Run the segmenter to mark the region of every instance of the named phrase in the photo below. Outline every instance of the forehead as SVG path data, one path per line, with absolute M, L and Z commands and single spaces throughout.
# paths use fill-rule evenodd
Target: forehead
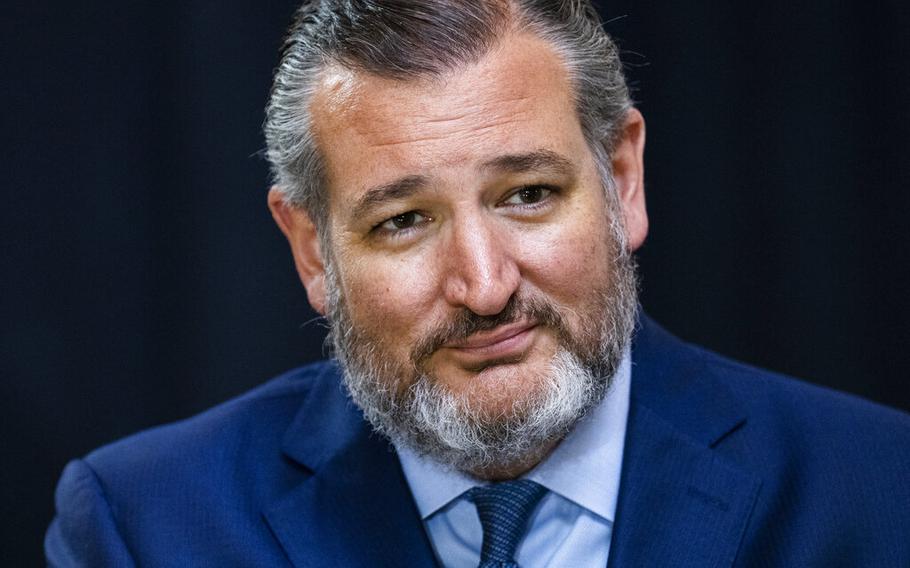
M 353 71 L 335 66 L 324 70 L 311 103 L 314 134 L 324 160 L 333 206 L 344 203 L 372 185 L 403 175 L 443 175 L 475 166 L 497 155 L 543 148 L 569 156 L 584 150 L 569 78 L 562 61 L 547 43 L 533 36 L 522 35 L 506 38 L 478 62 L 459 67 L 439 77 L 401 81 Z

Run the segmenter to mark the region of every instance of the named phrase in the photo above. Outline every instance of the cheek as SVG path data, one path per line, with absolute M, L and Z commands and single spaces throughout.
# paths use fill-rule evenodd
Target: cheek
M 422 270 L 413 263 L 402 260 L 384 259 L 380 261 L 366 261 L 361 259 L 341 276 L 349 311 L 354 324 L 359 326 L 377 341 L 396 343 L 405 343 L 417 335 L 416 331 L 430 311 L 433 286 Z
M 592 222 L 554 228 L 524 243 L 520 252 L 526 280 L 533 286 L 557 302 L 568 307 L 577 307 L 591 296 L 592 291 L 602 286 L 609 277 L 609 250 L 607 238 L 602 225 Z

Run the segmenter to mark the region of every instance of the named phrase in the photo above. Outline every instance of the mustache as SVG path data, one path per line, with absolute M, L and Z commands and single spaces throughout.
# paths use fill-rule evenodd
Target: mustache
M 411 361 L 418 369 L 436 351 L 448 342 L 459 342 L 465 340 L 473 334 L 494 329 L 500 326 L 510 324 L 522 319 L 552 328 L 560 338 L 569 334 L 559 310 L 550 302 L 542 298 L 530 297 L 524 298 L 514 294 L 498 314 L 486 316 L 477 314 L 466 308 L 462 308 L 449 319 L 430 332 L 416 344 L 411 354 Z

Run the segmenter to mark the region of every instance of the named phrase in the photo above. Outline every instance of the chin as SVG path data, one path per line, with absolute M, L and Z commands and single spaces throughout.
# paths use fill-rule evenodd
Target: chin
M 389 389 L 388 376 L 367 368 L 359 370 L 343 365 L 345 382 L 352 397 L 376 431 L 390 438 L 393 443 L 405 445 L 445 466 L 477 476 L 494 479 L 523 471 L 541 459 L 603 395 L 608 385 L 609 377 L 593 373 L 570 352 L 562 350 L 550 360 L 491 366 L 479 372 L 457 376 L 419 374 L 406 389 Z M 438 367 L 432 371 L 446 372 Z
M 438 385 L 447 391 L 462 404 L 467 411 L 477 413 L 481 416 L 494 417 L 512 417 L 525 412 L 545 395 L 549 384 L 549 364 L 533 364 L 527 361 L 513 363 L 497 363 L 463 375 L 456 382 L 437 378 Z

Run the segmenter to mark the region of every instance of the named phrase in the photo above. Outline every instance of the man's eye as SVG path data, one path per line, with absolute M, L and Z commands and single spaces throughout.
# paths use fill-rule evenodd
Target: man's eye
M 405 213 L 392 217 L 380 224 L 378 228 L 388 232 L 396 232 L 408 229 L 420 224 L 427 220 L 427 217 L 415 211 L 410 211 Z
M 504 202 L 505 204 L 516 205 L 526 205 L 539 203 L 544 200 L 552 194 L 553 190 L 544 186 L 534 185 L 536 186 L 527 186 L 520 189 L 508 197 Z

